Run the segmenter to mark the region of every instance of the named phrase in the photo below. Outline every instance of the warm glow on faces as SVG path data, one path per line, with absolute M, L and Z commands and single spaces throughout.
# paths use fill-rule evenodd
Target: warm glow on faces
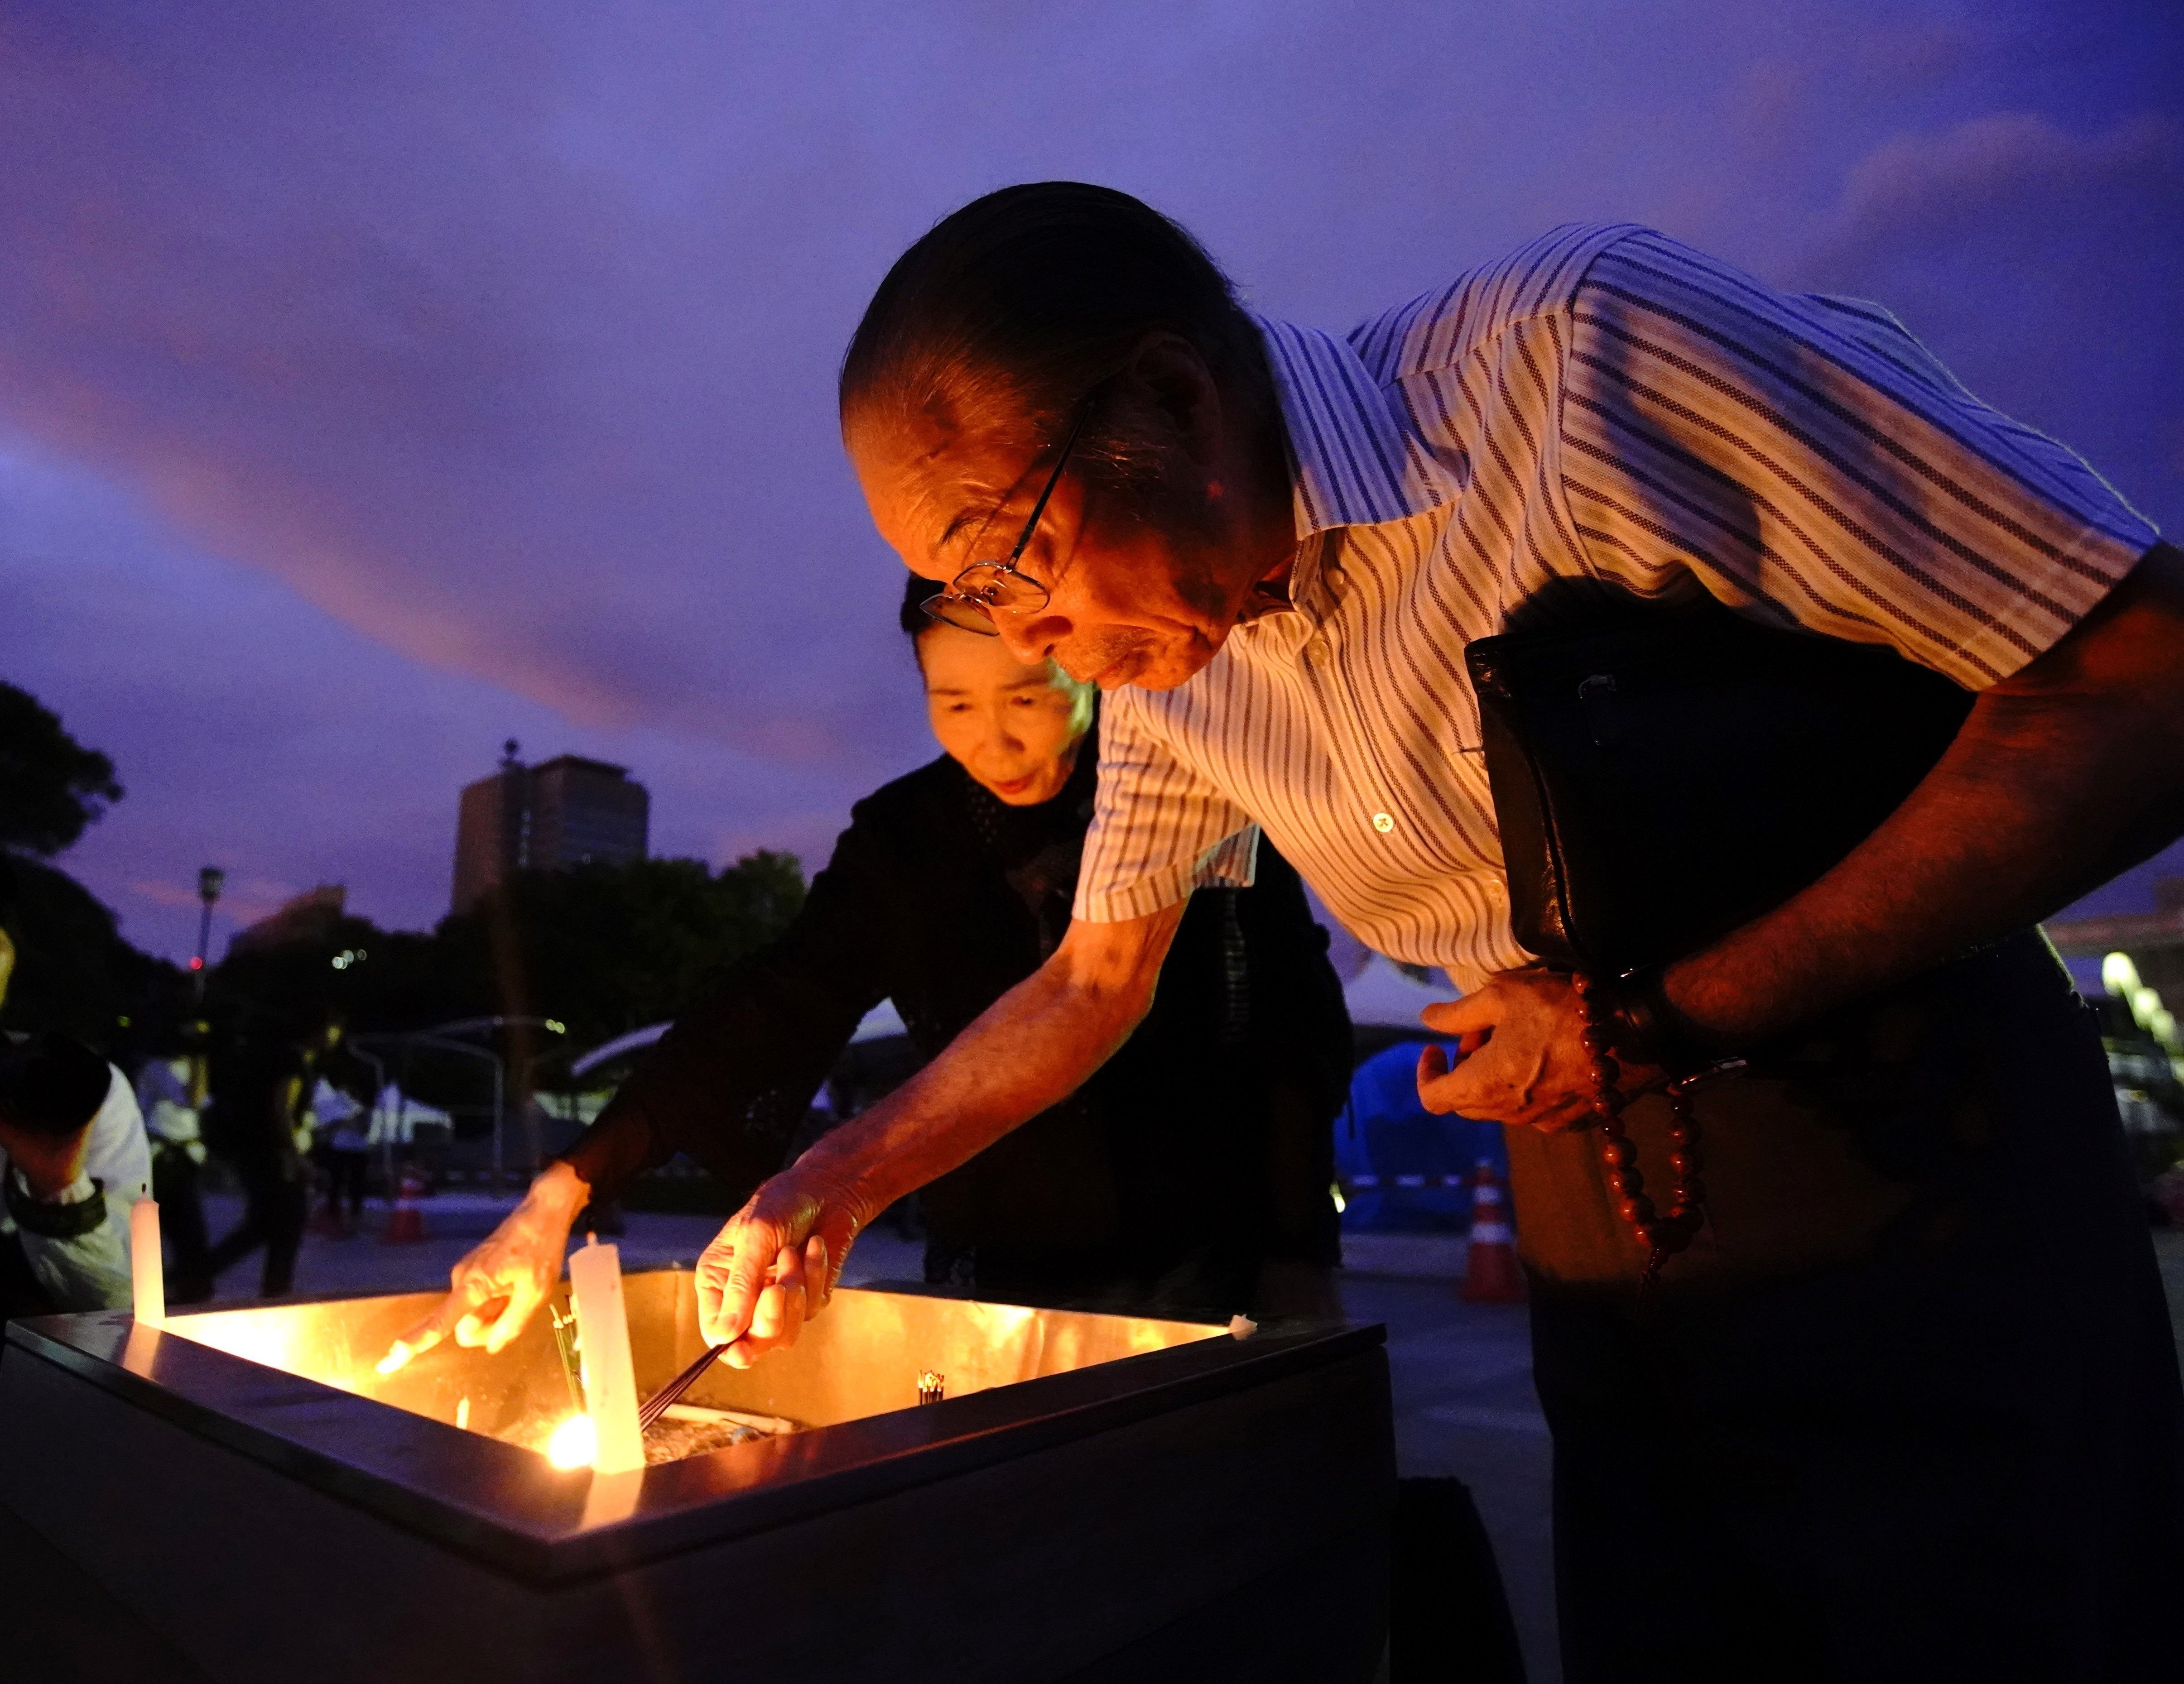
M 944 751 L 996 798 L 1011 805 L 1032 805 L 1058 794 L 1072 772 L 1076 748 L 1089 722 L 1089 709 L 1044 660 L 1029 666 L 1021 664 L 1002 640 L 938 624 L 916 638 L 933 731 Z
M 593 1465 L 597 1455 L 597 1437 L 594 1425 L 588 1414 L 577 1414 L 561 1422 L 550 1437 L 545 1453 L 551 1464 L 557 1469 L 570 1470 Z
M 1102 688 L 1173 689 L 1204 668 L 1227 638 L 1251 586 L 1293 553 L 1296 536 L 1286 481 L 1253 492 L 1254 445 L 1226 423 L 1219 396 L 1196 354 L 1171 341 L 1154 343 L 1106 397 L 1110 421 L 1139 439 L 1173 491 L 1171 511 L 1156 523 L 1087 491 L 1092 481 L 1072 464 L 1061 476 L 1018 569 L 1049 588 L 1051 600 L 1036 614 L 1000 616 L 999 631 L 1021 664 L 1051 658 L 1072 675 Z M 845 441 L 878 531 L 915 573 L 944 583 L 974 563 L 1006 558 L 1052 465 L 1017 427 L 977 429 L 929 412 L 863 425 L 852 414 Z

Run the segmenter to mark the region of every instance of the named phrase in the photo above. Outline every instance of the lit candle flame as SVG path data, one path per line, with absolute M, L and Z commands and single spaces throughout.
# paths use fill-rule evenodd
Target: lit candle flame
M 570 1470 L 593 1465 L 597 1455 L 597 1436 L 593 1423 L 589 1414 L 577 1414 L 570 1417 L 555 1428 L 548 1442 L 545 1452 L 549 1461 L 556 1469 Z

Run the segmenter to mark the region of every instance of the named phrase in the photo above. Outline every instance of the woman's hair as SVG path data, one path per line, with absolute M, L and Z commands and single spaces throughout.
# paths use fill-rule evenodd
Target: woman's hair
M 844 430 L 854 417 L 939 414 L 963 425 L 1023 428 L 1042 447 L 1053 445 L 1098 383 L 1120 370 L 1147 333 L 1168 331 L 1191 342 L 1223 385 L 1272 394 L 1263 347 L 1229 280 L 1187 231 L 1131 196 L 1098 186 L 1064 181 L 1011 186 L 974 201 L 940 221 L 898 259 L 876 292 L 844 354 L 838 386 Z M 1095 414 L 1076 447 L 1078 454 L 1120 486 L 1134 478 L 1132 449 Z
M 924 612 L 923 604 L 943 592 L 944 587 L 941 583 L 910 572 L 907 575 L 899 615 L 900 629 L 915 642 L 917 636 L 937 624 L 933 617 Z

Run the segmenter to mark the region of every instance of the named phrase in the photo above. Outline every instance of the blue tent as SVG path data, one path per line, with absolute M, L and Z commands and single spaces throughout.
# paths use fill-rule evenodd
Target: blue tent
M 1506 1181 L 1508 1164 L 1501 1125 L 1429 1113 L 1419 1101 L 1415 1081 L 1418 1057 L 1429 1042 L 1420 1040 L 1396 1043 L 1362 1062 L 1354 1072 L 1349 1105 L 1335 1124 L 1335 1169 L 1345 1201 L 1342 1225 L 1346 1231 L 1464 1230 L 1471 1218 L 1471 1182 L 1477 1162 L 1485 1159 Z

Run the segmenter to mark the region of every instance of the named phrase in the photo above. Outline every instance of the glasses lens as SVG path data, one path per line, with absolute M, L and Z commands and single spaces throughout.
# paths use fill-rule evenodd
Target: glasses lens
M 952 625 L 991 635 L 998 635 L 991 617 L 1000 614 L 1022 614 L 1043 609 L 1050 599 L 1046 587 L 1007 563 L 985 562 L 974 564 L 954 578 L 948 592 L 923 604 L 926 612 Z
M 999 636 L 998 630 L 982 602 L 948 594 L 928 599 L 921 605 L 923 612 L 937 621 L 983 636 Z

